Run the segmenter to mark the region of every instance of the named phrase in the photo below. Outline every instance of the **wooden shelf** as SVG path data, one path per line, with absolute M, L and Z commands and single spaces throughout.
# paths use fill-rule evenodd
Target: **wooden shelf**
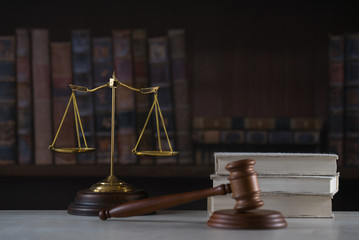
M 32 165 L 8 165 L 0 167 L 0 176 L 25 177 L 106 177 L 109 173 L 110 169 L 110 165 Z M 215 171 L 213 166 L 183 165 L 148 165 L 144 166 L 138 165 L 114 165 L 114 174 L 119 177 L 144 177 L 157 178 L 161 177 L 166 178 L 208 178 Z
M 108 175 L 110 170 L 109 165 L 30 165 L 4 165 L 0 167 L 0 177 L 8 176 L 17 177 L 104 177 Z M 147 165 L 143 166 L 139 165 L 115 165 L 114 170 L 117 177 L 129 177 L 172 178 L 209 178 L 210 174 L 214 173 L 214 166 L 188 165 Z M 349 179 L 359 179 L 359 168 L 339 167 L 337 172 L 340 172 L 340 178 Z

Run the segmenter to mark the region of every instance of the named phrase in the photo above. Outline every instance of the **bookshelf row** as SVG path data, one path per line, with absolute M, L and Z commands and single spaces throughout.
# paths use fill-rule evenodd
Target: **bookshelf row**
M 52 166 L 42 165 L 11 165 L 0 168 L 0 176 L 3 177 L 96 177 L 103 178 L 109 174 L 109 165 L 61 165 L 57 166 L 51 165 Z M 119 177 L 151 178 L 196 178 L 209 179 L 209 177 L 214 171 L 214 165 L 200 165 L 196 166 L 182 165 L 124 165 L 115 165 L 114 167 L 115 175 Z M 339 167 L 338 170 L 341 179 L 358 179 L 357 169 L 348 167 Z
M 111 93 L 109 87 L 92 93 L 75 92 L 71 95 L 70 84 L 80 85 L 89 89 L 93 89 L 107 84 L 114 73 L 122 84 L 138 89 L 153 86 L 159 86 L 158 99 L 169 138 L 173 148 L 183 153 L 179 157 L 163 158 L 137 158 L 132 152 L 154 100 L 152 95 L 140 94 L 121 85 L 116 88 L 117 93 L 115 114 L 116 124 L 115 135 L 116 143 L 115 162 L 123 164 L 147 164 L 162 163 L 188 164 L 192 160 L 191 155 L 190 113 L 189 92 L 186 69 L 185 31 L 181 29 L 168 30 L 166 35 L 148 39 L 146 30 L 141 29 L 131 30 L 113 30 L 108 37 L 92 37 L 89 29 L 72 30 L 70 40 L 63 42 L 52 42 L 49 29 L 16 29 L 15 36 L 0 36 L 0 87 L 1 91 L 0 120 L 1 130 L 0 148 L 1 152 L 0 164 L 77 164 L 109 163 L 111 152 Z M 150 151 L 159 148 L 158 144 L 162 143 L 162 150 L 168 150 L 169 146 L 163 133 L 154 131 L 155 127 L 153 119 L 143 133 L 143 141 L 138 145 L 141 151 Z M 57 148 L 96 147 L 95 154 L 52 154 L 47 147 L 50 145 Z M 155 141 L 157 133 L 162 141 Z M 69 106 L 75 108 L 72 112 Z

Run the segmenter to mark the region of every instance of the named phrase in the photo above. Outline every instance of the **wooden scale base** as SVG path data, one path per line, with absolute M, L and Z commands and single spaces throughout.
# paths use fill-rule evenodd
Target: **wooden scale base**
M 74 215 L 87 216 L 98 216 L 101 209 L 110 209 L 119 205 L 123 203 L 140 199 L 146 198 L 148 197 L 147 193 L 143 190 L 139 190 L 137 189 L 133 191 L 127 192 L 95 192 L 88 189 L 83 189 L 78 192 L 74 200 L 68 207 L 68 214 Z
M 208 226 L 216 228 L 229 229 L 269 229 L 284 228 L 288 225 L 281 213 L 277 211 L 257 209 L 244 212 L 237 212 L 234 210 L 223 210 L 215 211 L 210 218 L 207 223 Z

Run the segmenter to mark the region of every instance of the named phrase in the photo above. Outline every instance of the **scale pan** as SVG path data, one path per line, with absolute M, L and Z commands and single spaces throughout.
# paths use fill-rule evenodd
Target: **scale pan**
M 155 156 L 162 157 L 171 156 L 175 156 L 179 154 L 179 152 L 169 151 L 141 151 L 139 152 L 135 152 L 136 155 L 141 156 Z
M 84 153 L 91 152 L 95 151 L 95 148 L 50 148 L 50 150 L 51 150 L 58 153 Z

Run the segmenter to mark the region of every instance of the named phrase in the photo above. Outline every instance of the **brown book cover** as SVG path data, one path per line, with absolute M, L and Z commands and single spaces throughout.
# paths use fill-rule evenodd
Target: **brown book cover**
M 344 124 L 344 80 L 345 76 L 344 63 L 344 44 L 345 40 L 343 35 L 330 35 L 329 38 L 329 94 L 329 106 L 328 117 L 329 121 L 328 136 L 328 150 L 339 155 L 338 165 L 342 166 L 343 164 L 344 151 L 343 153 L 344 145 L 344 134 L 343 130 Z
M 163 37 L 152 38 L 148 39 L 149 45 L 149 62 L 151 86 L 159 86 L 160 88 L 158 92 L 158 99 L 159 103 L 166 126 L 167 132 L 170 139 L 173 150 L 176 151 L 175 135 L 174 122 L 174 108 L 172 90 L 172 82 L 170 74 L 169 55 L 168 37 L 167 36 Z M 178 158 L 174 157 L 156 157 L 156 164 L 176 164 Z M 166 143 L 165 135 L 161 132 L 160 139 L 161 137 L 161 142 Z M 158 145 L 157 134 L 155 134 L 155 145 L 158 151 Z M 162 145 L 163 150 L 169 150 L 168 144 Z M 154 118 L 154 112 L 153 115 Z
M 33 29 L 32 32 L 32 78 L 33 100 L 34 124 L 35 161 L 36 164 L 53 164 L 53 154 L 48 148 L 52 141 L 52 123 L 51 114 L 52 110 L 51 101 L 50 72 L 49 40 L 49 31 L 46 29 Z
M 193 133 L 193 140 L 197 143 L 212 144 L 216 144 L 220 143 L 221 130 L 194 130 Z
M 73 82 L 75 85 L 79 85 L 87 87 L 91 89 L 93 88 L 92 68 L 91 59 L 92 59 L 91 52 L 91 34 L 90 30 L 86 29 L 79 29 L 71 31 L 72 49 L 72 58 L 73 78 Z M 95 128 L 94 121 L 95 123 L 94 110 L 94 103 L 93 101 L 94 97 L 94 93 L 88 93 L 76 92 L 76 98 L 79 109 L 80 116 L 83 127 L 84 133 L 88 147 L 95 147 Z M 96 152 L 92 152 L 88 153 L 76 154 L 77 163 L 81 164 L 94 164 L 96 160 Z
M 116 110 L 118 129 L 118 159 L 120 164 L 136 164 L 136 156 L 131 152 L 136 143 L 135 97 L 135 92 L 123 86 L 119 86 L 116 90 L 118 94 L 116 100 Z M 131 30 L 112 30 L 114 58 L 114 64 L 117 78 L 120 82 L 132 87 L 134 85 L 133 74 L 132 51 Z
M 348 33 L 345 37 L 345 78 L 344 82 L 345 88 L 345 102 L 344 129 L 345 133 L 344 134 L 345 138 L 344 159 L 345 159 L 344 164 L 347 166 L 359 166 L 359 108 L 358 99 L 359 99 L 357 95 L 359 90 L 359 33 Z
M 193 121 L 192 125 L 193 129 L 206 129 L 204 130 L 213 129 L 221 129 L 223 130 L 232 128 L 232 118 L 228 117 L 195 117 L 194 119 L 193 117 Z
M 17 90 L 17 131 L 18 145 L 17 149 L 18 153 L 18 164 L 29 164 L 33 163 L 34 152 L 33 145 L 33 121 L 32 98 L 31 68 L 30 53 L 30 34 L 28 29 L 16 29 L 16 68 Z
M 134 83 L 136 88 L 145 88 L 150 86 L 148 72 L 148 61 L 147 34 L 146 30 L 140 29 L 136 29 L 132 31 L 132 46 L 134 69 Z M 136 103 L 136 122 L 137 136 L 139 136 L 144 125 L 151 106 L 151 96 L 147 94 L 139 94 L 139 93 L 135 95 Z M 143 151 L 153 150 L 154 147 L 152 127 L 147 127 L 144 131 L 140 144 L 138 147 L 138 151 L 145 150 Z M 154 158 L 149 156 L 142 156 L 138 158 L 138 164 L 154 164 Z M 148 126 L 152 126 L 151 121 Z
M 267 130 L 274 129 L 275 127 L 275 118 L 245 118 L 244 121 L 244 125 L 245 129 L 262 130 Z
M 187 71 L 186 43 L 185 38 L 185 30 L 183 29 L 168 30 L 170 51 L 171 71 L 173 83 L 174 106 L 175 124 L 177 150 L 181 153 L 178 157 L 178 164 L 189 164 L 193 163 L 193 159 L 191 156 L 192 149 L 191 138 L 191 111 L 190 98 L 189 81 Z
M 94 92 L 95 100 L 95 118 L 96 140 L 96 155 L 97 163 L 109 163 L 111 160 L 111 126 L 112 96 L 110 88 L 105 88 Z M 112 39 L 109 37 L 100 37 L 96 38 L 93 38 L 92 50 L 93 56 L 93 71 L 94 87 L 97 87 L 106 84 L 112 76 L 114 70 L 113 67 L 113 56 Z
M 71 42 L 60 42 L 62 43 L 52 42 L 51 44 L 51 64 L 52 86 L 52 94 L 53 126 L 54 131 L 53 138 L 58 130 L 58 129 L 70 98 L 71 92 L 69 85 L 72 81 Z M 75 133 L 74 118 L 73 103 L 69 108 L 61 128 L 58 134 L 57 140 L 54 146 L 58 148 L 65 147 L 74 147 L 78 145 L 75 142 Z M 72 154 L 55 153 L 54 156 L 55 164 L 76 164 L 76 156 Z
M 16 91 L 15 68 L 15 37 L 11 36 L 1 36 L 0 41 L 0 108 L 0 164 L 12 164 L 16 163 L 17 152 L 16 149 Z
M 291 129 L 294 130 L 322 130 L 323 126 L 323 119 L 319 118 L 292 118 L 291 121 Z

